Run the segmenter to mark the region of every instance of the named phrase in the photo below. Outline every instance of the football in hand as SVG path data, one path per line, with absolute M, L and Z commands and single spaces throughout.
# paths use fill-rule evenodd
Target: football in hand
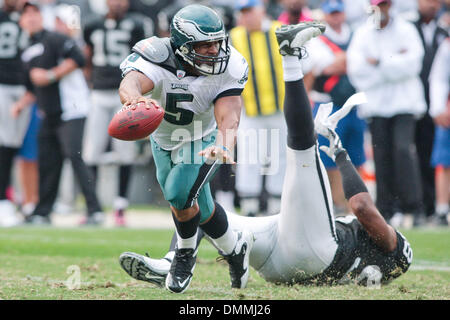
M 137 104 L 124 107 L 115 114 L 108 127 L 108 131 L 109 135 L 117 139 L 128 141 L 133 141 L 145 138 L 155 131 L 160 124 L 165 114 L 164 109 L 159 106 L 152 103 L 138 102 Z

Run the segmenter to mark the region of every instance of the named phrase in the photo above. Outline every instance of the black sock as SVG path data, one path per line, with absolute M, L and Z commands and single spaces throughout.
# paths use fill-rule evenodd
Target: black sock
M 119 197 L 126 198 L 127 198 L 127 194 L 128 190 L 129 182 L 131 175 L 131 170 L 132 166 L 130 165 L 121 165 L 119 168 Z
M 19 149 L 17 148 L 13 148 L 1 146 L 0 149 L 0 200 L 6 200 L 6 191 L 10 183 L 11 175 L 13 164 L 14 157 Z
M 228 228 L 228 221 L 225 210 L 223 208 L 219 203 L 215 202 L 215 210 L 212 217 L 205 223 L 200 225 L 200 227 L 207 235 L 213 239 L 217 239 L 224 235 Z
M 314 129 L 314 125 L 311 106 L 304 86 L 303 79 L 295 81 L 285 82 L 284 113 L 288 130 L 287 146 L 295 150 L 304 150 L 313 146 L 316 142 L 316 137 Z
M 197 231 L 198 225 L 199 227 L 200 217 L 200 212 L 197 213 L 194 217 L 189 220 L 185 221 L 182 222 L 178 220 L 173 212 L 172 211 L 172 216 L 175 224 L 178 235 L 183 239 L 187 239 L 193 237 Z

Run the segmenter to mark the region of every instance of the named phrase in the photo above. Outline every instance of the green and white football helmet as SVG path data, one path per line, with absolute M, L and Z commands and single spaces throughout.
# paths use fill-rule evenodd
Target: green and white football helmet
M 175 15 L 171 23 L 170 30 L 170 39 L 176 55 L 186 62 L 202 75 L 216 75 L 225 72 L 229 61 L 231 50 L 228 43 L 228 36 L 225 30 L 224 23 L 216 12 L 208 7 L 201 5 L 189 5 L 178 11 Z M 219 53 L 215 56 L 202 55 L 195 52 L 194 45 L 200 42 L 214 42 L 219 41 Z

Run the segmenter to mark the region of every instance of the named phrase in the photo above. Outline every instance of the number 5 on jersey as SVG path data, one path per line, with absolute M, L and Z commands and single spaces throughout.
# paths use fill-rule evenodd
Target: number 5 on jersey
M 189 125 L 193 120 L 194 114 L 191 110 L 183 109 L 176 106 L 178 102 L 193 102 L 193 95 L 186 93 L 167 93 L 166 100 L 166 105 L 164 119 L 168 122 L 177 125 Z

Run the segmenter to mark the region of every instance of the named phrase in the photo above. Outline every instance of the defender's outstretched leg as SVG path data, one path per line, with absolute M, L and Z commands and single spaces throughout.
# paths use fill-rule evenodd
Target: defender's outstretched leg
M 311 22 L 294 25 L 282 26 L 275 31 L 280 48 L 280 52 L 282 59 L 285 84 L 285 90 L 284 113 L 288 130 L 288 139 L 287 143 L 289 147 L 295 150 L 304 150 L 309 148 L 314 145 L 316 141 L 313 122 L 312 111 L 303 81 L 303 75 L 301 59 L 303 55 L 302 48 L 305 43 L 312 38 L 322 34 L 325 30 L 325 25 L 315 22 Z

